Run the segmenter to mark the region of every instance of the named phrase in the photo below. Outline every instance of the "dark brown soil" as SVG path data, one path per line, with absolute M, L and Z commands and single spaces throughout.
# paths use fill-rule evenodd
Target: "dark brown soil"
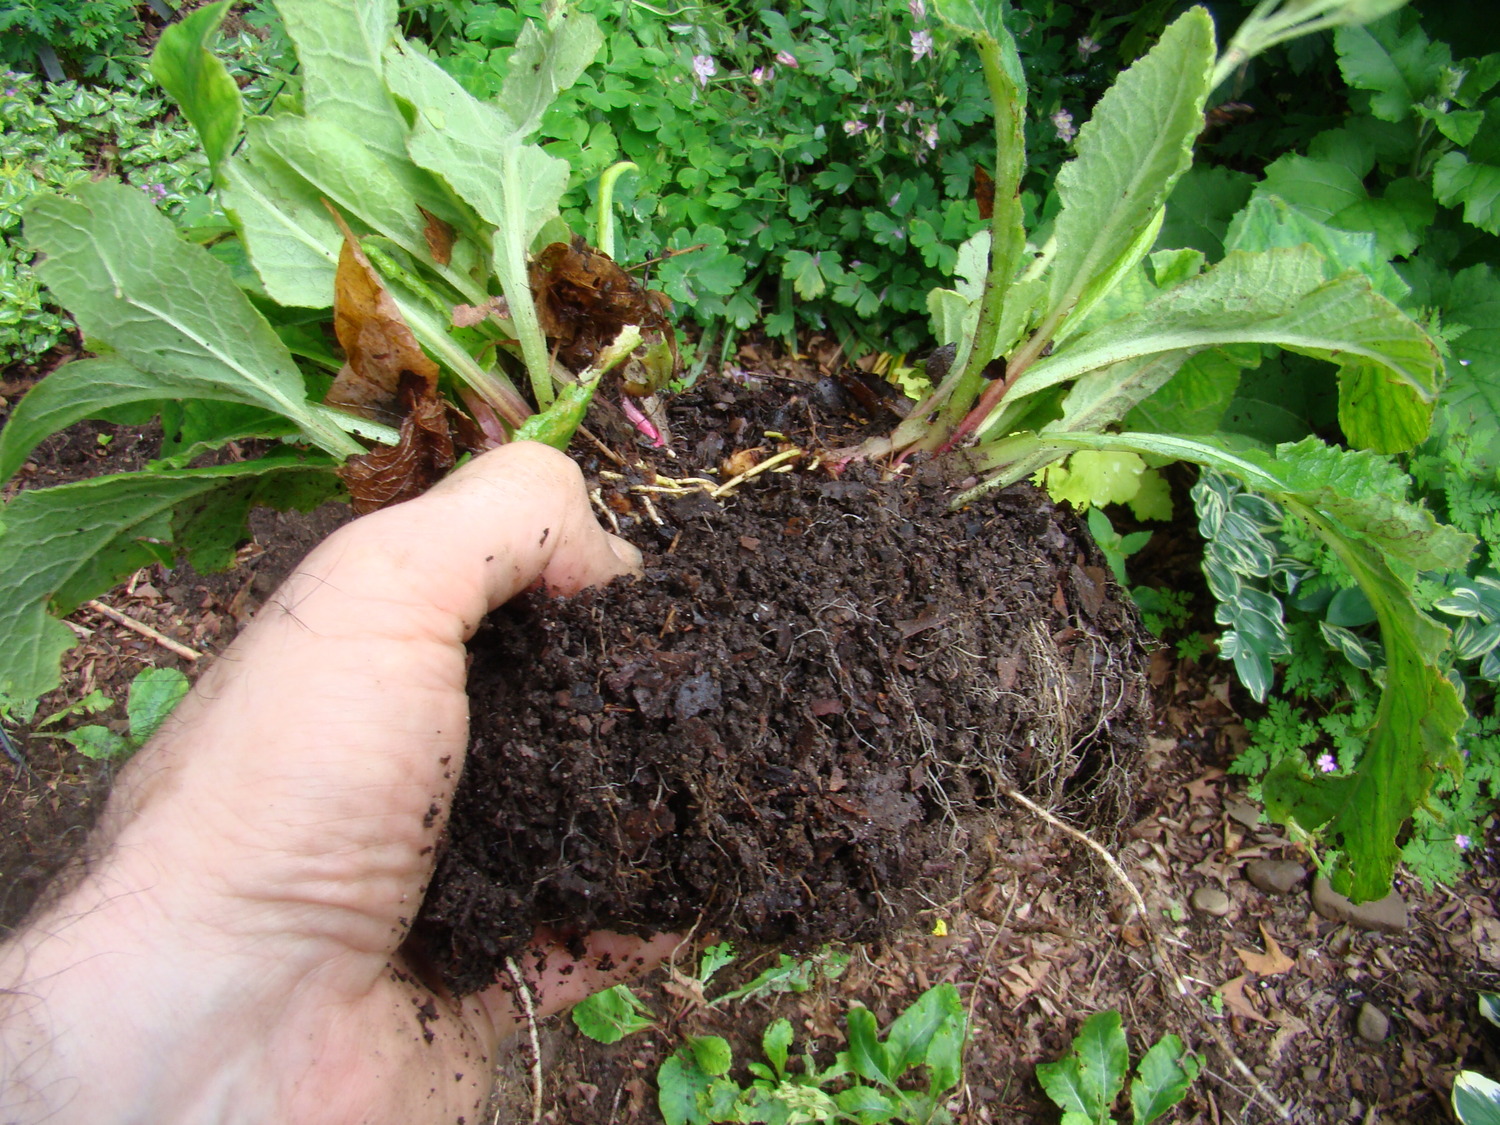
M 560 603 L 536 594 L 500 610 L 475 637 L 470 681 L 475 733 L 436 878 L 418 922 L 418 940 L 455 990 L 483 988 L 541 924 L 570 935 L 601 927 L 642 934 L 699 927 L 736 940 L 803 948 L 830 940 L 868 941 L 899 931 L 923 905 L 962 893 L 970 838 L 993 814 L 1004 786 L 1022 784 L 1054 806 L 1070 797 L 1093 808 L 1092 822 L 1109 830 L 1127 813 L 1122 778 L 1142 749 L 1149 705 L 1134 617 L 1082 550 L 1074 524 L 1028 486 L 951 514 L 943 487 L 881 482 L 868 465 L 835 478 L 822 471 L 763 474 L 722 505 L 701 492 L 644 492 L 645 475 L 619 480 L 605 500 L 647 553 L 646 577 Z M 738 416 L 754 411 L 746 393 L 721 388 L 715 398 Z M 755 427 L 719 419 L 746 446 L 761 438 Z

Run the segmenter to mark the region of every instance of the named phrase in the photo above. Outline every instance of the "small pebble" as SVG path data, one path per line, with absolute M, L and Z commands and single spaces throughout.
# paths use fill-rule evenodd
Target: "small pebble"
M 1408 926 L 1407 906 L 1403 898 L 1394 890 L 1384 898 L 1376 901 L 1356 904 L 1334 891 L 1326 878 L 1319 876 L 1314 880 L 1311 896 L 1312 904 L 1317 913 L 1327 919 L 1346 923 L 1359 929 L 1398 933 L 1403 932 Z
M 1190 900 L 1194 909 L 1202 913 L 1220 917 L 1226 916 L 1230 908 L 1230 900 L 1228 895 L 1219 887 L 1205 886 L 1194 891 Z
M 1300 863 L 1287 860 L 1257 859 L 1247 864 L 1244 870 L 1247 880 L 1267 894 L 1276 895 L 1287 894 L 1301 884 L 1306 877 L 1307 871 Z
M 1371 1043 L 1383 1043 L 1389 1034 L 1389 1017 L 1373 1004 L 1366 1002 L 1360 1008 L 1356 1022 L 1356 1030 L 1359 1037 Z

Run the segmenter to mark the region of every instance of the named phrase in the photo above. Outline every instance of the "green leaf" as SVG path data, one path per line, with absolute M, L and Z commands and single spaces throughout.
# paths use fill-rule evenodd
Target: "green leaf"
M 217 167 L 228 158 L 239 135 L 243 110 L 239 87 L 224 65 L 209 49 L 232 0 L 221 0 L 196 10 L 164 29 L 151 59 L 152 74 L 160 85 L 172 96 L 196 131 L 211 164 Z
M 131 742 L 137 746 L 144 745 L 155 733 L 188 691 L 190 686 L 185 674 L 174 668 L 146 668 L 136 675 L 130 685 L 127 708 Z
M 127 756 L 132 750 L 131 742 L 109 728 L 101 725 L 86 725 L 61 733 L 61 737 L 73 745 L 78 752 L 93 760 L 113 760 Z
M 702 1108 L 702 1103 L 707 1097 L 713 1080 L 695 1065 L 683 1048 L 662 1064 L 657 1074 L 658 1094 L 658 1107 L 667 1125 L 711 1125 L 711 1121 Z
M 706 947 L 703 951 L 697 975 L 699 982 L 706 984 L 722 969 L 737 960 L 733 945 L 727 941 Z
M 495 106 L 475 100 L 434 63 L 407 49 L 393 49 L 385 63 L 391 88 L 412 106 L 417 116 L 409 143 L 410 155 L 420 165 L 440 175 L 481 216 L 496 227 L 492 266 L 506 296 L 539 407 L 550 405 L 553 396 L 550 361 L 532 297 L 526 262 L 531 242 L 548 220 L 557 215 L 559 202 L 568 185 L 569 165 L 536 146 L 524 143 L 507 116 Z
M 898 1108 L 889 1096 L 872 1087 L 860 1085 L 842 1091 L 834 1095 L 834 1102 L 839 1111 L 852 1116 L 861 1123 L 876 1123 L 892 1120 Z
M 559 92 L 572 86 L 594 59 L 603 43 L 603 38 L 597 23 L 588 15 L 561 8 L 545 28 L 532 20 L 527 22 L 516 41 L 498 102 L 522 137 L 528 137 L 539 128 L 545 111 L 553 104 Z
M 961 1028 L 964 1020 L 964 1009 L 956 988 L 950 982 L 931 987 L 895 1019 L 888 1030 L 886 1040 L 889 1074 L 896 1079 L 907 1070 L 923 1063 L 933 1039 L 943 1028 L 956 1025 Z
M 1433 80 L 1440 68 L 1451 62 L 1451 54 L 1445 44 L 1432 44 L 1419 27 L 1413 27 L 1404 35 L 1399 32 L 1400 16 L 1390 16 L 1368 25 L 1339 27 L 1335 33 L 1334 42 L 1344 80 L 1352 87 L 1372 92 L 1371 111 L 1377 118 L 1392 122 L 1405 121 L 1432 89 Z
M 336 456 L 362 452 L 362 447 L 308 402 L 302 376 L 282 341 L 233 281 L 227 268 L 200 247 L 180 240 L 167 219 L 140 192 L 119 183 L 101 182 L 79 185 L 77 202 L 54 196 L 40 196 L 28 207 L 26 228 L 29 241 L 48 256 L 37 268 L 44 283 L 73 315 L 96 349 L 107 345 L 122 362 L 157 380 L 156 398 L 202 397 L 255 405 L 292 420 L 312 442 Z M 122 386 L 135 378 L 113 369 Z M 43 396 L 42 407 L 57 394 L 56 390 Z
M 1480 991 L 1477 996 L 1478 1009 L 1482 1017 L 1494 1026 L 1500 1027 L 1500 994 L 1487 991 Z
M 232 546 L 244 536 L 243 517 L 253 503 L 306 507 L 325 500 L 338 485 L 330 469 L 285 458 L 162 473 L 123 474 L 19 493 L 0 510 L 0 573 L 5 573 L 10 592 L 0 605 L 0 684 L 10 682 L 13 694 L 36 697 L 59 683 L 59 658 L 76 642 L 73 632 L 47 612 L 66 614 L 142 566 L 172 560 L 174 548 L 201 569 L 232 561 Z
M 732 1062 L 732 1051 L 727 1041 L 720 1036 L 690 1036 L 687 1044 L 696 1065 L 703 1073 L 712 1077 L 718 1077 L 727 1073 Z
M 646 1005 L 625 985 L 621 984 L 587 997 L 572 1009 L 571 1018 L 581 1033 L 597 1042 L 612 1044 L 629 1035 L 653 1026 Z
M 1013 86 L 1020 105 L 1024 108 L 1027 86 L 1015 39 L 1006 25 L 1006 17 L 1010 8 L 1007 0 L 934 0 L 934 10 L 938 17 L 962 34 L 998 48 L 1001 68 Z
M 1050 323 L 1062 320 L 1094 279 L 1114 267 L 1155 219 L 1174 184 L 1191 163 L 1192 143 L 1202 127 L 1202 114 L 1215 57 L 1212 20 L 1200 6 L 1189 10 L 1168 27 L 1155 47 L 1126 71 L 1100 100 L 1090 121 L 1082 127 L 1076 145 L 1078 156 L 1062 168 L 1055 183 L 1062 205 L 1054 230 L 1058 250 L 1050 266 Z
M 1209 434 L 1217 431 L 1240 383 L 1242 369 L 1258 366 L 1258 349 L 1250 349 L 1250 357 L 1243 356 L 1244 349 L 1213 348 L 1188 357 L 1166 383 L 1151 393 L 1130 410 L 1123 420 L 1125 429 L 1181 434 Z
M 1369 278 L 1375 291 L 1395 304 L 1408 296 L 1409 288 L 1378 249 L 1376 235 L 1335 229 L 1318 221 L 1303 211 L 1274 196 L 1257 195 L 1231 225 L 1226 242 L 1226 249 L 1255 252 L 1306 245 L 1312 246 L 1324 260 L 1324 279 L 1330 281 L 1346 271 L 1359 270 Z
M 899 1072 L 893 1070 L 885 1045 L 880 1042 L 875 1017 L 866 1007 L 851 1007 L 846 1018 L 846 1035 L 849 1046 L 848 1054 L 851 1067 L 861 1077 L 894 1089 Z
M 793 1029 L 789 1020 L 782 1018 L 769 1024 L 762 1036 L 763 1051 L 774 1068 L 778 1078 L 784 1075 L 790 1047 L 793 1040 Z
M 1108 1122 L 1110 1109 L 1124 1085 L 1129 1060 L 1127 1042 L 1118 1011 L 1096 1013 L 1086 1021 L 1073 1041 L 1071 1054 L 1056 1063 L 1040 1064 L 1036 1067 L 1037 1077 L 1049 1097 L 1066 1112 L 1079 1113 L 1088 1121 L 1100 1125 Z
M 1361 180 L 1346 165 L 1332 160 L 1318 160 L 1296 154 L 1285 154 L 1267 167 L 1263 180 L 1254 193 L 1254 197 L 1275 196 L 1287 201 L 1317 221 L 1325 221 L 1349 206 L 1368 197 Z
M 1455 1080 L 1452 1093 L 1452 1103 L 1455 1113 L 1464 1125 L 1500 1125 L 1500 1084 L 1474 1071 L 1462 1071 Z
M 1180 178 L 1168 197 L 1165 217 L 1157 242 L 1158 247 L 1195 248 L 1214 260 L 1221 258 L 1224 252 L 1223 239 L 1231 219 L 1245 205 L 1255 181 L 1245 173 L 1208 165 L 1194 165 Z
M 1433 190 L 1437 201 L 1445 206 L 1456 206 L 1462 202 L 1464 220 L 1491 234 L 1500 234 L 1500 167 L 1471 161 L 1462 153 L 1454 151 L 1441 156 L 1433 170 Z
M 1176 1035 L 1169 1034 L 1162 1037 L 1141 1059 L 1136 1068 L 1137 1077 L 1131 1082 L 1130 1092 L 1134 1125 L 1148 1125 L 1184 1099 L 1201 1066 L 1199 1058 L 1186 1050 L 1182 1042 Z
M 1448 381 L 1438 408 L 1448 432 L 1465 432 L 1472 437 L 1484 468 L 1492 472 L 1500 468 L 1500 277 L 1488 263 L 1472 266 L 1454 275 L 1443 312 L 1446 323 L 1468 327 L 1451 345 L 1452 359 L 1448 366 Z
M 1241 343 L 1266 343 L 1336 363 L 1340 379 L 1340 422 L 1352 443 L 1386 452 L 1408 449 L 1427 435 L 1441 369 L 1436 347 L 1416 323 L 1372 290 L 1363 276 L 1344 276 L 1324 282 L 1322 258 L 1309 246 L 1251 254 L 1236 250 L 1209 271 L 1162 294 L 1143 309 L 1071 340 L 1024 372 L 1010 389 L 1010 402 L 1116 362 L 1160 353 Z
M 1065 462 L 1055 462 L 1045 470 L 1044 483 L 1049 494 L 1055 501 L 1068 503 L 1079 511 L 1114 503 L 1124 503 L 1134 498 L 1139 488 L 1140 478 L 1146 467 L 1144 461 L 1134 453 L 1107 451 L 1081 450 L 1070 455 Z
M 1414 560 L 1461 564 L 1457 551 L 1467 541 L 1450 530 L 1428 535 L 1429 543 L 1417 542 L 1427 525 L 1421 512 L 1394 495 L 1374 495 L 1394 486 L 1394 478 L 1368 455 L 1319 449 L 1316 439 L 1278 448 L 1275 458 L 1257 451 L 1235 454 L 1209 442 L 1151 434 L 1067 434 L 1049 439 L 1061 447 L 1114 448 L 1193 461 L 1235 476 L 1296 514 L 1350 571 L 1376 613 L 1387 658 L 1386 683 L 1354 774 L 1314 777 L 1290 758 L 1274 768 L 1261 783 L 1270 814 L 1284 822 L 1293 820 L 1343 852 L 1333 880 L 1337 890 L 1361 902 L 1381 898 L 1388 892 L 1400 852 L 1395 842 L 1407 819 L 1426 797 L 1439 770 L 1459 770 L 1456 738 L 1467 712 L 1442 662 L 1449 632 L 1420 609 L 1412 589 Z
M 811 957 L 799 959 L 786 954 L 778 954 L 778 964 L 763 971 L 746 985 L 717 997 L 711 1002 L 715 1005 L 761 995 L 789 992 L 799 993 L 806 992 L 819 977 L 826 980 L 836 979 L 848 964 L 849 954 L 839 951 L 826 949 Z

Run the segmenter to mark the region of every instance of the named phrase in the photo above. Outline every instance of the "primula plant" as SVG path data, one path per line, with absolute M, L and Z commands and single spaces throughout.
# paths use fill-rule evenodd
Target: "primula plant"
M 0 565 L 13 581 L 0 610 L 0 680 L 25 695 L 52 687 L 70 632 L 55 618 L 141 565 L 184 555 L 200 568 L 227 564 L 252 503 L 311 504 L 347 485 L 358 507 L 410 496 L 452 464 L 457 451 L 530 435 L 564 443 L 606 372 L 620 364 L 622 403 L 652 441 L 663 440 L 650 396 L 674 370 L 674 342 L 661 304 L 611 261 L 611 168 L 596 184 L 595 250 L 557 220 L 570 166 L 533 140 L 555 97 L 582 74 L 602 42 L 594 21 L 561 8 L 521 31 L 494 99 L 478 99 L 397 32 L 393 1 L 283 0 L 278 6 L 300 61 L 301 101 L 274 116 L 246 118 L 238 88 L 208 48 L 226 4 L 200 9 L 164 35 L 152 66 L 200 134 L 229 223 L 208 248 L 183 242 L 138 191 L 99 183 L 31 205 L 25 233 L 47 256 L 40 277 L 77 319 L 97 357 L 60 368 L 19 403 L 0 438 L 0 480 L 9 479 L 41 438 L 79 419 L 127 410 L 162 413 L 168 446 L 152 471 L 19 494 L 5 509 Z M 1355 24 L 1391 9 L 1389 0 L 1306 0 L 1260 4 L 1221 54 L 1207 10 L 1186 10 L 1100 100 L 1055 181 L 1056 206 L 1028 231 L 1021 194 L 1027 86 L 1002 0 L 932 0 L 931 12 L 973 43 L 996 125 L 993 188 L 979 199 L 989 224 L 955 254 L 956 285 L 930 294 L 933 324 L 954 358 L 894 433 L 826 459 L 877 458 L 894 470 L 925 456 L 976 482 L 956 504 L 1064 461 L 1076 488 L 1094 474 L 1141 479 L 1147 461 L 1190 460 L 1232 478 L 1298 520 L 1349 571 L 1379 622 L 1386 681 L 1357 762 L 1333 776 L 1288 758 L 1264 780 L 1271 811 L 1321 835 L 1336 852 L 1337 885 L 1360 899 L 1384 894 L 1399 856 L 1397 836 L 1442 769 L 1459 769 L 1454 737 L 1466 713 L 1443 662 L 1447 634 L 1414 597 L 1418 572 L 1462 570 L 1474 542 L 1406 500 L 1408 479 L 1389 459 L 1425 439 L 1444 378 L 1440 348 L 1388 295 L 1358 246 L 1269 193 L 1258 194 L 1226 229 L 1223 259 L 1210 265 L 1201 250 L 1158 246 L 1169 195 L 1190 164 L 1210 93 L 1254 54 L 1299 33 Z M 1234 393 L 1280 350 L 1327 365 L 1346 449 L 1312 438 L 1275 447 L 1219 432 Z M 195 468 L 200 453 L 246 436 L 280 441 L 258 461 Z M 318 331 L 331 305 L 342 358 Z

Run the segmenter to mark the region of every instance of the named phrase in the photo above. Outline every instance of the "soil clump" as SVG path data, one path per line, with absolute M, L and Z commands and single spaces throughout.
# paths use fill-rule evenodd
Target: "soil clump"
M 882 482 L 873 466 L 854 464 L 846 472 L 765 472 L 720 502 L 695 487 L 674 488 L 646 469 L 606 476 L 600 504 L 646 554 L 646 576 L 561 601 L 530 594 L 493 613 L 471 644 L 472 741 L 440 861 L 413 935 L 423 955 L 459 993 L 487 986 L 540 925 L 567 936 L 603 928 L 640 934 L 697 928 L 739 941 L 805 948 L 827 941 L 869 941 L 898 932 L 921 908 L 962 894 L 970 845 L 1015 784 L 1052 807 L 1070 803 L 1107 836 L 1130 812 L 1126 781 L 1145 740 L 1149 702 L 1134 614 L 1085 547 L 1073 521 L 1025 485 L 951 513 L 940 483 Z M 787 396 L 757 425 L 755 394 L 726 384 L 679 406 L 675 413 L 715 421 L 695 447 L 770 452 L 805 435 L 789 434 Z

